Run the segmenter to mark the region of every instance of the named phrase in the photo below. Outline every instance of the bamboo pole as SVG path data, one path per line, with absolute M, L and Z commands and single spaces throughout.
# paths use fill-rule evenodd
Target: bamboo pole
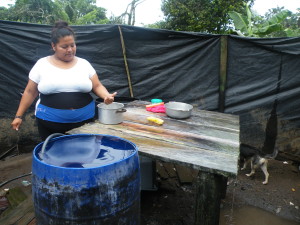
M 127 61 L 126 52 L 125 44 L 124 41 L 122 31 L 120 26 L 118 24 L 118 27 L 120 35 L 121 43 L 122 47 L 122 51 L 124 60 L 125 67 L 127 76 L 129 89 L 130 93 L 130 96 L 133 98 L 134 97 L 133 92 L 131 81 L 130 73 Z

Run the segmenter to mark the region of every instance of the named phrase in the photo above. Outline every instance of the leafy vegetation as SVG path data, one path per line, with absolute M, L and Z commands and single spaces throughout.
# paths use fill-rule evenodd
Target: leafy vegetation
M 246 12 L 244 15 L 240 13 L 234 11 L 230 11 L 229 14 L 230 17 L 233 21 L 235 27 L 235 31 L 238 35 L 242 36 L 257 37 L 279 37 L 296 36 L 300 35 L 299 28 L 298 30 L 297 16 L 293 15 L 289 10 L 284 10 L 284 8 L 278 8 L 270 10 L 264 17 L 259 16 L 255 16 L 255 12 L 254 15 L 247 4 L 245 7 Z
M 13 21 L 34 23 L 47 24 L 52 24 L 58 20 L 64 20 L 74 25 L 95 24 L 120 24 L 135 25 L 135 11 L 137 6 L 145 0 L 133 0 L 128 5 L 125 12 L 118 16 L 112 16 L 109 18 L 106 17 L 106 9 L 96 6 L 96 0 L 16 0 L 15 4 L 8 8 L 0 7 L 0 19 Z
M 300 36 L 300 8 L 297 14 L 279 7 L 271 9 L 263 16 L 258 15 L 250 9 L 255 0 L 162 0 L 161 8 L 164 14 L 164 20 L 146 26 L 146 27 L 182 31 L 201 32 L 215 34 L 237 34 L 242 36 L 259 37 L 275 37 Z M 113 15 L 109 18 L 106 17 L 106 9 L 96 6 L 96 0 L 16 0 L 14 5 L 12 5 L 8 8 L 0 7 L 0 19 L 13 21 L 46 24 L 52 24 L 59 19 L 67 21 L 73 25 L 100 24 L 118 24 L 135 25 L 135 13 L 137 6 L 146 0 L 131 0 L 126 9 L 121 15 Z
M 232 11 L 243 12 L 244 8 L 244 3 L 248 2 L 249 0 L 163 0 L 162 3 L 162 10 L 166 19 L 164 23 L 162 24 L 164 29 L 170 29 L 180 31 L 187 31 L 202 32 L 218 34 L 223 34 L 227 32 L 230 26 L 228 11 Z M 250 0 L 250 4 L 253 4 L 253 0 Z
M 108 22 L 108 20 L 106 17 L 106 9 L 96 6 L 96 0 L 53 0 L 55 1 L 47 0 L 16 0 L 15 4 L 7 9 L 8 8 L 2 7 L 0 9 L 0 19 L 4 20 L 8 20 L 21 22 L 25 22 L 45 24 L 53 24 L 57 20 L 63 20 L 67 21 L 71 24 L 104 24 Z

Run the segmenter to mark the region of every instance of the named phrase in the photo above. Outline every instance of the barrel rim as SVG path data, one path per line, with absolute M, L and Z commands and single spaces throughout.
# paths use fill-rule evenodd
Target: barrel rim
M 135 150 L 134 152 L 125 158 L 121 160 L 103 165 L 99 166 L 82 168 L 70 167 L 64 167 L 53 165 L 46 163 L 38 158 L 37 156 L 38 150 L 41 151 L 41 148 L 44 142 L 44 141 L 40 143 L 36 146 L 35 147 L 33 151 L 33 158 L 34 158 L 33 162 L 36 161 L 44 165 L 49 166 L 55 168 L 70 170 L 92 170 L 96 168 L 99 168 L 108 167 L 114 164 L 122 162 L 130 158 L 136 154 L 138 154 L 138 149 L 137 145 L 130 141 L 124 138 L 112 135 L 104 134 L 96 134 L 88 133 L 90 134 L 83 133 L 81 134 L 77 134 L 65 135 L 57 137 L 52 138 L 51 141 L 54 141 L 58 139 L 66 138 L 72 136 L 101 136 L 117 138 L 126 142 L 127 142 L 133 146 Z

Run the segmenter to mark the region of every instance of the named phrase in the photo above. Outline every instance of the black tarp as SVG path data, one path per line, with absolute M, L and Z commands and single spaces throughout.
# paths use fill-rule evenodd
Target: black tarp
M 241 131 L 241 141 L 246 140 L 249 144 L 258 143 L 262 143 L 265 151 L 270 154 L 275 147 L 291 159 L 296 157 L 299 162 L 300 150 L 300 141 L 299 137 L 300 119 L 300 101 L 298 101 L 300 90 L 300 38 L 285 38 L 263 39 L 243 38 L 230 36 L 228 43 L 228 70 L 226 95 L 225 100 L 226 112 L 240 115 Z
M 149 100 L 153 98 L 162 98 L 165 102 L 173 100 L 191 103 L 203 110 L 219 111 L 220 95 L 220 69 L 221 39 L 225 36 L 186 32 L 179 32 L 120 25 L 93 25 L 91 26 L 73 26 L 77 36 L 77 56 L 82 57 L 90 61 L 95 68 L 103 84 L 112 92 L 117 91 L 119 96 L 130 96 L 130 91 L 123 53 L 125 50 L 131 81 L 133 96 L 143 100 Z M 226 36 L 228 48 L 226 53 L 227 59 L 226 86 L 224 104 L 224 112 L 240 115 L 241 121 L 241 141 L 255 146 L 262 147 L 276 148 L 280 151 L 293 155 L 300 156 L 300 146 L 299 133 L 300 121 L 299 117 L 300 103 L 298 99 L 300 87 L 300 38 L 273 38 L 263 39 L 232 36 Z M 12 117 L 17 109 L 22 92 L 27 82 L 30 69 L 39 58 L 52 54 L 50 47 L 50 36 L 51 26 L 4 21 L 0 21 L 0 92 L 1 96 L 0 109 L 0 117 Z M 123 36 L 125 49 L 122 50 L 120 30 Z M 270 145 L 266 137 L 273 139 Z

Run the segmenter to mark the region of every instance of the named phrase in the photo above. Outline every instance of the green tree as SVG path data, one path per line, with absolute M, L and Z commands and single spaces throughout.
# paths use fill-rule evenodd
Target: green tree
M 63 20 L 67 21 L 71 24 L 100 24 L 107 23 L 108 19 L 106 17 L 106 9 L 96 6 L 96 0 L 30 0 L 16 0 L 15 4 L 7 9 L 0 8 L 0 19 L 7 20 L 23 22 L 46 24 L 52 24 L 58 20 Z
M 9 9 L 8 9 L 4 7 L 0 7 L 0 19 L 3 20 L 9 20 Z
M 219 34 L 222 33 L 226 33 L 230 26 L 230 18 L 227 12 L 232 11 L 243 12 L 244 7 L 244 3 L 251 2 L 249 3 L 253 4 L 253 0 L 162 0 L 162 10 L 164 14 L 165 18 L 165 22 L 160 24 L 164 29 L 170 29 L 180 31 L 186 31 L 203 32 Z
M 147 28 L 158 29 L 164 29 L 166 26 L 166 22 L 162 20 L 157 22 L 155 22 L 154 24 L 150 24 L 144 26 Z
M 65 13 L 61 10 L 59 5 L 54 2 L 50 0 L 16 0 L 15 5 L 11 7 L 8 9 L 9 13 L 8 19 L 10 20 L 22 22 L 28 22 L 35 23 L 48 24 L 53 23 L 56 19 L 57 18 L 63 19 L 67 19 L 67 17 Z
M 107 20 L 106 15 L 106 11 L 104 8 L 98 7 L 96 5 L 96 0 L 56 0 L 56 1 L 66 13 L 68 16 L 69 20 L 71 24 L 91 24 L 102 23 Z
M 75 22 L 75 24 L 79 25 L 94 24 L 107 24 L 109 21 L 110 20 L 106 18 L 105 11 L 107 11 L 102 8 L 98 7 L 96 8 L 84 15 L 78 18 Z
M 122 16 L 117 16 L 113 15 L 109 18 L 109 22 L 108 20 L 107 24 L 125 24 L 125 22 L 124 18 L 120 17 Z

